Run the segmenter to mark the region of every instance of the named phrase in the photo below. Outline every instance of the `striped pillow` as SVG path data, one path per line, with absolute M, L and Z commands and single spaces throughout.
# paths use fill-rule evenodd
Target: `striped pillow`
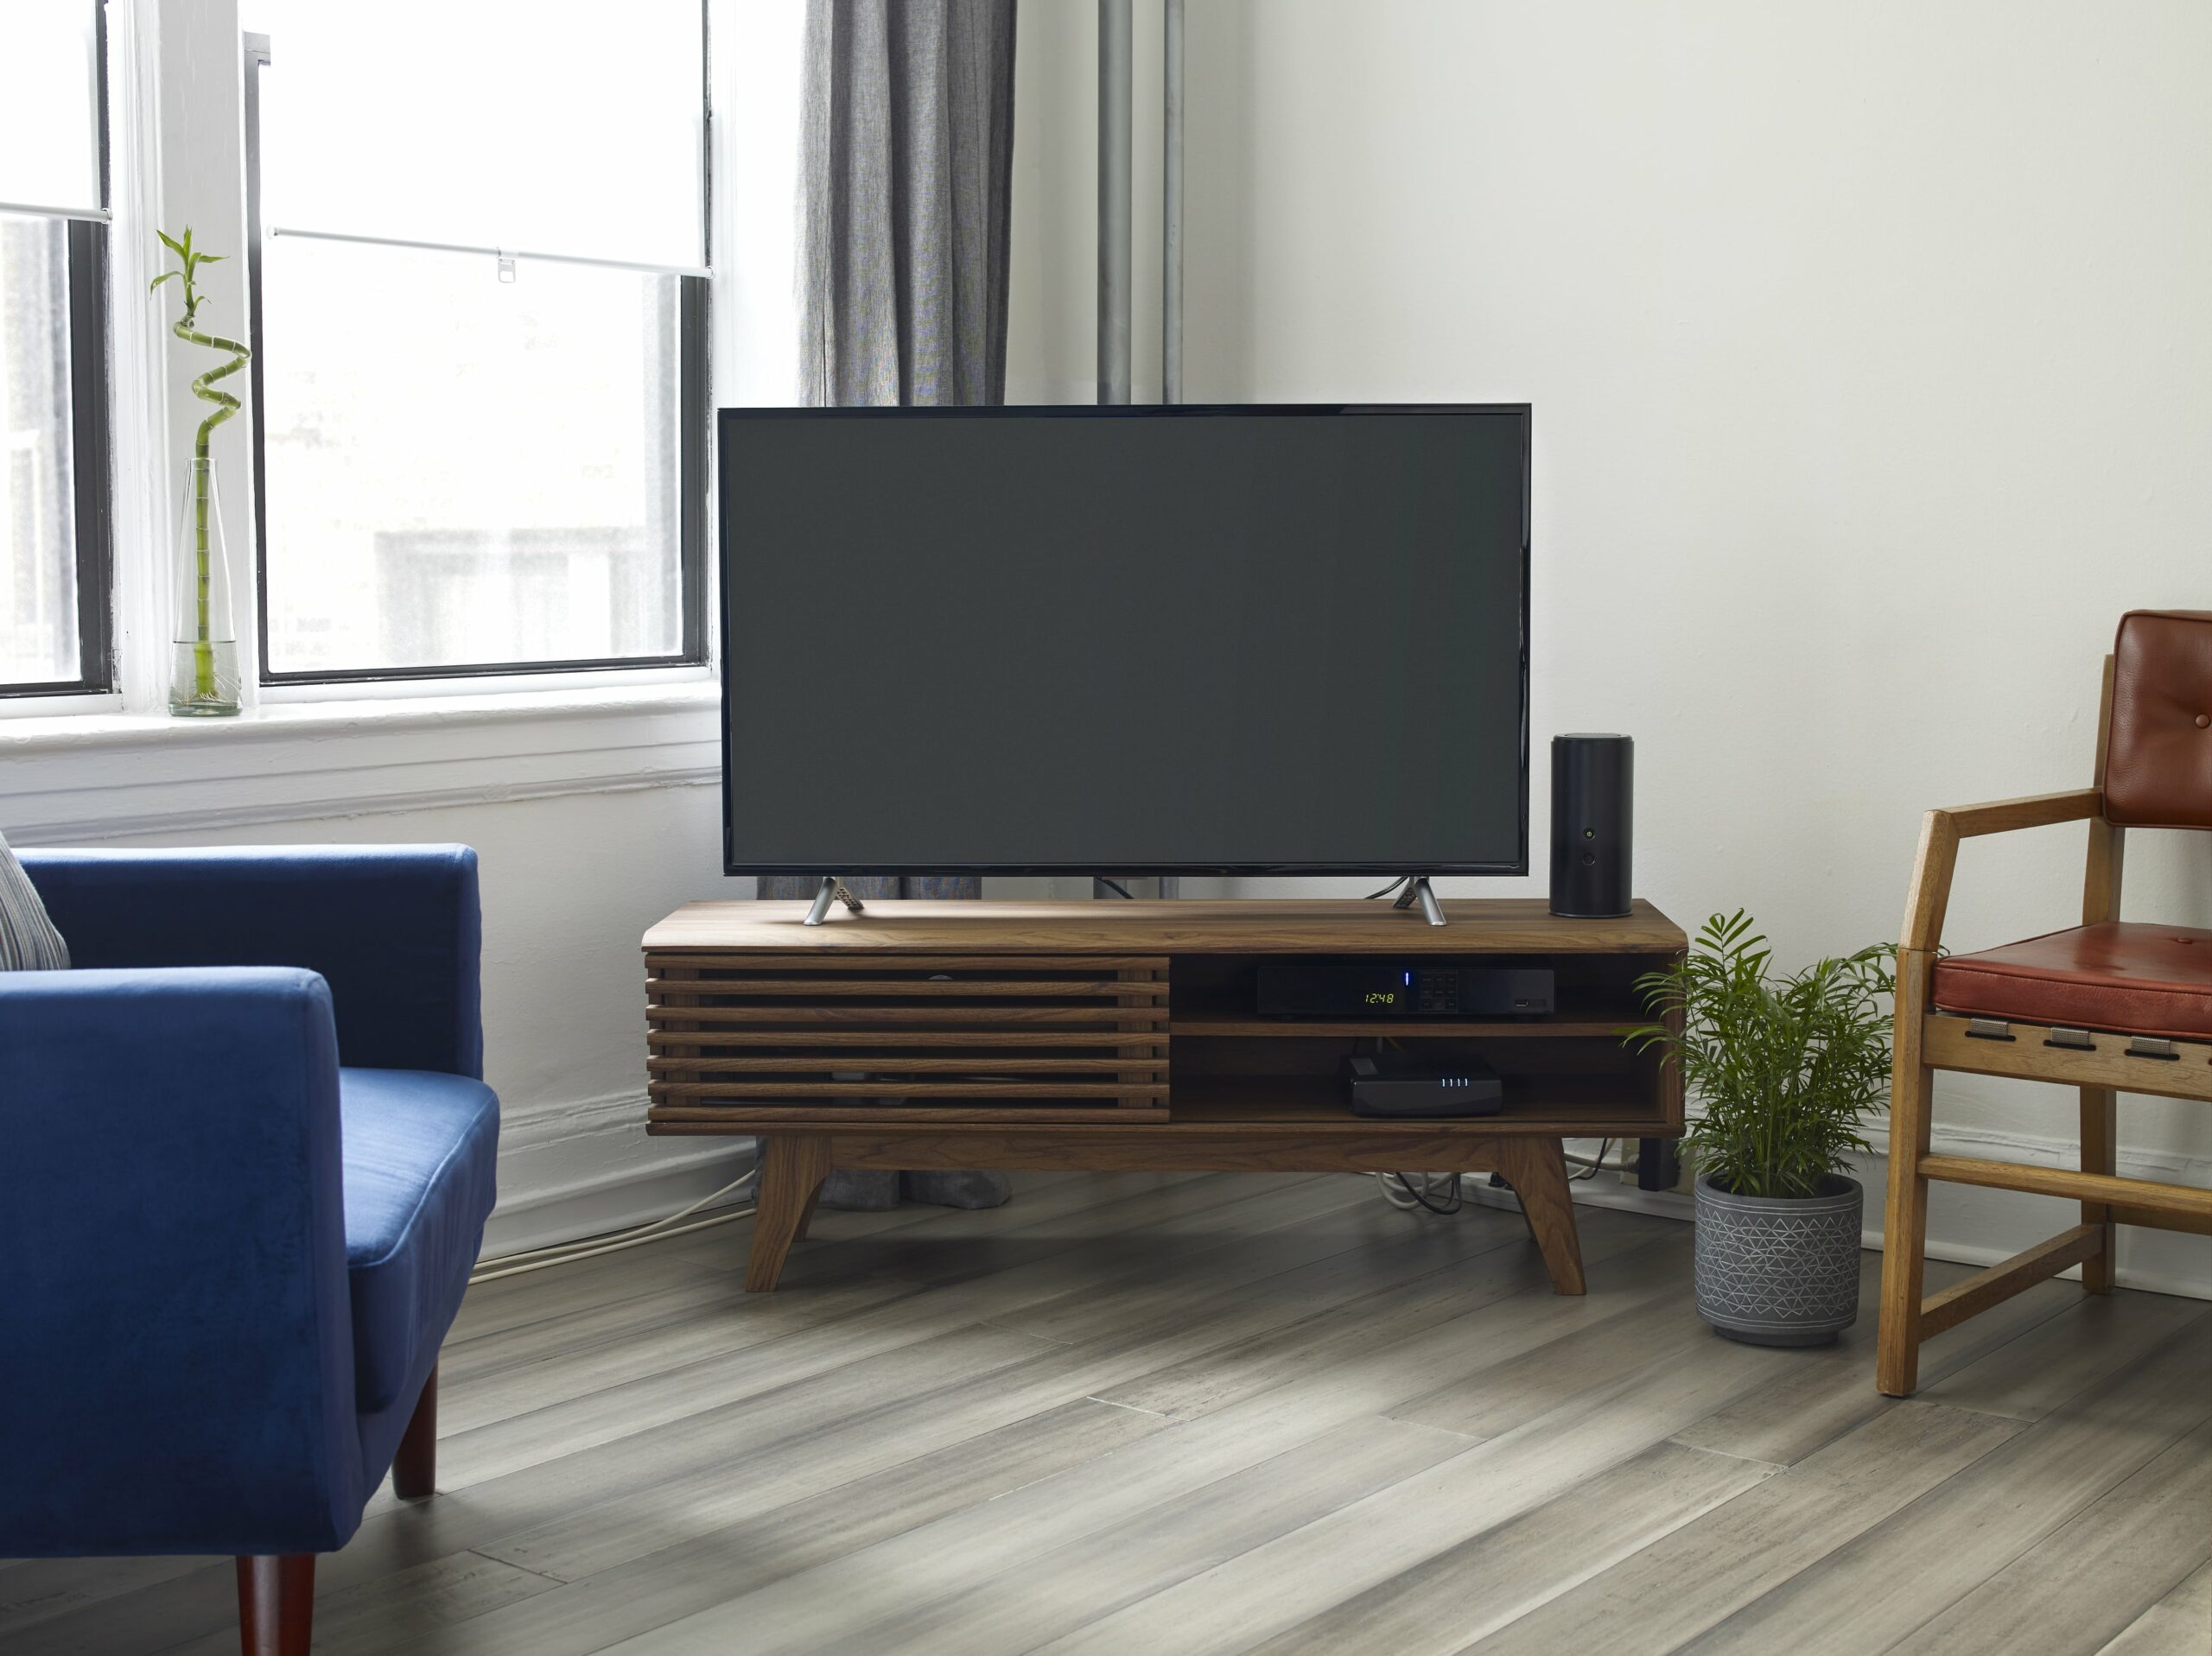
M 0 835 L 0 970 L 23 969 L 35 970 L 67 968 L 70 963 L 66 943 L 52 923 L 36 891 L 4 837 Z

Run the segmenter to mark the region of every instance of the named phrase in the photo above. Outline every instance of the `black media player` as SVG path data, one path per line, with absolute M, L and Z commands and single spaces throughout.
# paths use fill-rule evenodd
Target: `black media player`
M 1262 1016 L 1388 1018 L 1400 1017 L 1437 1018 L 1550 1015 L 1554 1011 L 1554 974 L 1551 969 L 1497 967 L 1427 966 L 1382 961 L 1374 962 L 1261 966 L 1256 975 L 1257 1011 Z
M 1389 1050 L 1347 1058 L 1345 1070 L 1353 1114 L 1365 1117 L 1409 1119 L 1492 1115 L 1501 1111 L 1503 1085 L 1496 1072 L 1479 1057 L 1435 1057 Z

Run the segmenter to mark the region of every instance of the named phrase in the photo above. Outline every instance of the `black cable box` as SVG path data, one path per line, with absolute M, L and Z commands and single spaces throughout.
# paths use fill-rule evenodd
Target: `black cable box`
M 1549 1015 L 1554 1009 L 1554 973 L 1549 968 L 1432 966 L 1390 962 L 1388 959 L 1372 963 L 1261 966 L 1256 975 L 1257 1012 L 1266 1017 L 1417 1018 L 1437 1018 Z
M 1387 1050 L 1376 1054 L 1348 1057 L 1345 1070 L 1353 1114 L 1365 1117 L 1405 1119 L 1492 1115 L 1498 1113 L 1503 1104 L 1503 1084 L 1497 1074 L 1479 1057 L 1440 1058 Z

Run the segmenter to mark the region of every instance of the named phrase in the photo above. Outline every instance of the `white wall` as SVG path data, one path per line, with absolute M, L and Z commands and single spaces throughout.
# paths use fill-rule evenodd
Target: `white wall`
M 1188 13 L 1186 390 L 1191 400 L 1528 399 L 1536 412 L 1534 562 L 1536 879 L 1465 884 L 1464 895 L 1541 890 L 1548 737 L 1557 730 L 1624 728 L 1639 742 L 1637 888 L 1689 927 L 1714 910 L 1749 906 L 1791 962 L 1896 936 L 1921 811 L 2088 780 L 2101 657 L 2124 608 L 2212 601 L 2212 10 L 2190 0 L 2087 9 L 2054 0 L 1774 5 L 1754 0 L 1532 5 L 1504 0 L 1206 0 Z M 1085 398 L 1093 387 L 1095 18 L 1088 4 L 1031 0 L 1021 15 L 1010 397 Z M 2069 923 L 2077 914 L 2082 831 L 2066 828 L 1968 847 L 1948 937 L 1969 949 Z M 2069 1156 L 2074 1107 L 2057 1091 L 1948 1077 L 1938 1090 L 1939 1137 L 2026 1160 Z M 2129 848 L 2127 914 L 2212 926 L 2212 843 L 2139 832 Z M 1993 1259 L 2063 1223 L 2061 1203 L 1939 1187 L 1931 1222 L 1939 1253 Z M 2122 1170 L 2212 1185 L 2212 1112 L 2133 1096 L 2121 1103 Z M 2212 1291 L 2212 1240 L 2131 1233 L 2121 1245 L 2124 1277 Z M 1139 159 L 1139 291 L 1156 282 L 1156 164 Z M 1137 396 L 1157 385 L 1157 301 L 1136 318 Z M 1157 5 L 1143 5 L 1138 86 L 1157 85 Z

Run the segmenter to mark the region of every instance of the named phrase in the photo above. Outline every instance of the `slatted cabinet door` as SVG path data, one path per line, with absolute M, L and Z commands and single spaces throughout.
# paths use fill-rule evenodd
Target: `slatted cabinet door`
M 791 1129 L 839 1124 L 1144 1122 L 1167 1120 L 1168 973 L 1165 956 L 884 954 L 825 949 L 798 955 L 647 951 L 650 1121 Z

